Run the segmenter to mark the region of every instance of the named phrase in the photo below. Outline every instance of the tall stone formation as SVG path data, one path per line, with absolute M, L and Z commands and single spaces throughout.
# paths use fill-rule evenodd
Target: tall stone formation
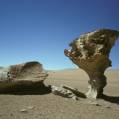
M 103 93 L 103 89 L 106 85 L 107 84 L 105 75 L 104 74 L 105 69 L 111 66 L 111 61 L 109 58 L 109 54 L 111 49 L 114 45 L 119 35 L 119 31 L 107 29 L 100 29 L 95 31 L 87 33 L 86 33 L 82 35 L 69 44 L 69 45 L 71 48 L 71 50 L 65 50 L 64 52 L 66 56 L 70 58 L 70 60 L 74 63 L 79 67 L 85 71 L 88 75 L 90 80 L 89 81 L 89 89 L 87 93 L 86 94 L 87 98 L 95 98 L 100 97 Z

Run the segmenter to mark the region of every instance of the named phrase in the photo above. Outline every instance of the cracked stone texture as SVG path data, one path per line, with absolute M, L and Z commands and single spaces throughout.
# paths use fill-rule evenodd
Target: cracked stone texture
M 64 50 L 65 55 L 74 63 L 79 67 L 85 71 L 88 75 L 90 80 L 89 81 L 89 89 L 86 95 L 89 98 L 95 98 L 100 97 L 103 93 L 103 89 L 106 85 L 107 83 L 106 78 L 104 74 L 105 69 L 111 66 L 111 61 L 109 58 L 110 51 L 111 49 L 114 45 L 119 35 L 119 31 L 107 29 L 100 29 L 92 32 L 89 32 L 84 34 L 72 41 L 69 45 L 72 48 L 69 50 Z

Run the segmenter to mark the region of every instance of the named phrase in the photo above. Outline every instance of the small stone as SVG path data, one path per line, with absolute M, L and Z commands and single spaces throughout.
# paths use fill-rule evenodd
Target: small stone
M 104 106 L 107 108 L 111 108 L 112 107 L 108 105 Z
M 110 106 L 106 106 L 106 108 L 112 108 Z
M 26 109 L 21 109 L 20 112 L 24 112 L 25 113 L 29 111 Z
M 88 104 L 89 104 L 97 106 L 101 106 L 98 102 L 90 100 L 89 102 L 88 100 Z
M 101 106 L 101 105 L 97 103 L 96 106 Z

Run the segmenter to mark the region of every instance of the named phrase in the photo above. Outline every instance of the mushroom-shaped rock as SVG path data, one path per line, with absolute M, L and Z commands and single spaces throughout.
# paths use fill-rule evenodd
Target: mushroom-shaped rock
M 64 52 L 66 56 L 70 58 L 73 63 L 74 63 L 79 67 L 85 71 L 88 75 L 90 80 L 89 81 L 89 90 L 86 94 L 87 97 L 90 98 L 96 98 L 102 95 L 103 93 L 103 89 L 106 85 L 107 84 L 105 75 L 104 74 L 105 69 L 111 66 L 111 61 L 109 58 L 109 54 L 111 49 L 114 45 L 119 35 L 119 31 L 107 29 L 100 29 L 95 31 L 87 33 L 86 33 L 82 35 L 78 38 L 77 38 L 72 42 L 68 45 L 71 47 L 71 50 L 65 50 Z
M 31 91 L 31 93 L 33 88 L 38 89 L 36 88 L 45 90 L 47 88 L 44 84 L 44 80 L 46 79 L 48 75 L 44 70 L 42 66 L 42 64 L 40 64 L 40 63 L 36 61 L 31 61 L 33 62 L 28 62 L 20 64 L 12 65 L 7 68 L 1 68 L 0 71 L 0 93 L 5 92 L 10 92 L 11 94 L 11 91 L 20 91 L 24 90 L 23 91 L 27 90 L 26 92 L 27 94 L 27 91 Z

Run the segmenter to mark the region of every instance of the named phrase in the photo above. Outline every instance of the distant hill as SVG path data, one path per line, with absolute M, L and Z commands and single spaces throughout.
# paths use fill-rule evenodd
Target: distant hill
M 51 72 L 64 71 L 71 71 L 84 70 L 80 68 L 67 68 L 65 69 L 53 70 L 46 70 L 44 71 Z M 119 69 L 108 68 L 108 69 L 105 70 L 107 71 L 118 71 L 119 73 Z

